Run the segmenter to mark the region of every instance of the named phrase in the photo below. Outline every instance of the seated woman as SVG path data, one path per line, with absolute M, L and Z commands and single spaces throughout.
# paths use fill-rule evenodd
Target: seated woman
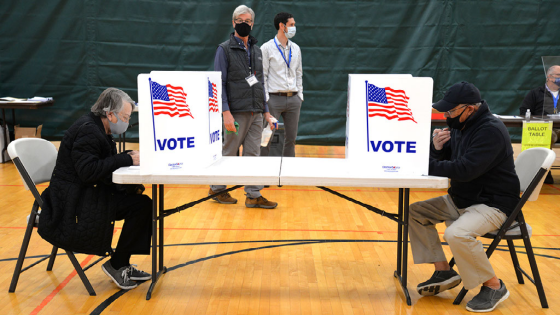
M 142 193 L 143 185 L 117 185 L 112 182 L 112 172 L 121 167 L 140 164 L 140 156 L 138 151 L 130 151 L 117 154 L 116 145 L 111 134 L 120 134 L 126 131 L 135 102 L 124 92 L 114 88 L 107 88 L 100 96 L 89 113 L 81 117 L 65 132 L 59 151 L 56 164 L 49 186 L 42 194 L 44 203 L 39 224 L 38 232 L 45 240 L 58 247 L 80 253 L 104 256 L 111 255 L 111 259 L 102 265 L 102 270 L 122 289 L 133 289 L 138 285 L 135 281 L 151 279 L 151 275 L 136 268 L 129 262 L 131 255 L 138 254 L 148 255 L 150 251 L 151 225 L 151 199 Z M 115 252 L 111 248 L 115 220 L 125 220 Z

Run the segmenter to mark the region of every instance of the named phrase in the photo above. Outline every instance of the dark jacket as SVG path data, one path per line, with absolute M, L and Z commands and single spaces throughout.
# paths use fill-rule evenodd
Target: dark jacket
M 102 255 L 112 254 L 111 243 L 113 233 L 116 209 L 112 196 L 122 193 L 112 181 L 112 172 L 121 167 L 133 165 L 132 157 L 127 154 L 117 154 L 115 143 L 111 135 L 106 135 L 101 118 L 90 113 L 78 119 L 66 132 L 60 146 L 55 168 L 48 188 L 42 193 L 43 205 L 40 217 L 38 233 L 46 240 L 52 244 L 63 249 L 87 254 Z
M 264 92 L 264 86 L 257 83 L 250 87 L 245 78 L 254 74 L 260 82 L 264 82 L 263 75 L 262 53 L 260 49 L 256 44 L 258 42 L 256 38 L 249 36 L 250 50 L 251 54 L 251 67 L 249 64 L 247 52 L 241 47 L 235 39 L 232 32 L 230 39 L 220 44 L 227 57 L 228 62 L 227 77 L 227 95 L 229 104 L 229 108 L 232 113 L 239 112 L 264 112 L 264 103 L 265 99 Z
M 544 85 L 540 86 L 528 92 L 520 108 L 519 107 L 520 115 L 523 116 L 526 114 L 527 109 L 530 109 L 531 115 L 538 116 L 552 114 L 554 113 L 554 105 L 552 96 L 550 92 L 546 89 Z
M 508 215 L 512 212 L 520 198 L 520 184 L 514 166 L 513 151 L 509 134 L 504 124 L 490 112 L 487 104 L 484 100 L 478 111 L 469 118 L 464 129 L 460 130 L 451 129 L 451 139 L 445 143 L 442 150 L 437 151 L 432 144 L 430 156 L 429 175 L 444 176 L 451 179 L 451 184 L 448 192 L 458 208 L 465 208 L 475 204 L 483 204 L 497 208 Z

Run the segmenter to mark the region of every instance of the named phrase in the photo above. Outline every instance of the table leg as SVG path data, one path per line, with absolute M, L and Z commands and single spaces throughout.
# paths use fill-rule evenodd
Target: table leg
M 151 283 L 146 296 L 146 300 L 149 300 L 151 298 L 152 292 L 158 280 L 157 267 L 157 211 L 158 206 L 157 199 L 157 195 L 158 187 L 155 183 L 152 186 L 152 252 L 151 250 L 152 258 L 152 283 Z
M 4 156 L 4 152 L 8 151 L 7 150 L 8 143 L 7 142 L 7 134 L 9 131 L 10 130 L 6 130 L 7 123 L 6 122 L 5 113 L 5 109 L 2 109 L 2 129 L 4 141 L 4 146 L 2 149 L 1 153 L 2 157 L 1 156 L 2 162 L 2 163 L 6 162 Z
M 164 216 L 162 215 L 164 210 L 164 185 L 159 185 L 159 204 L 160 202 L 159 211 L 160 218 L 159 221 L 159 270 L 160 274 L 161 272 L 166 273 L 167 270 L 164 264 Z
M 401 227 L 399 223 L 398 231 L 397 250 L 398 248 L 397 257 L 397 269 L 394 274 L 394 275 L 399 281 L 406 299 L 407 305 L 411 306 L 411 300 L 407 285 L 408 248 L 408 234 L 409 202 L 409 188 L 404 189 L 400 188 L 399 191 L 399 204 L 398 215 L 399 221 L 403 222 Z

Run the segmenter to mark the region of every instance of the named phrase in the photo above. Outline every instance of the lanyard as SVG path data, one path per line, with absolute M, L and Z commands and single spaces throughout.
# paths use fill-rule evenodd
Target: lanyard
M 290 67 L 290 66 L 292 55 L 292 50 L 290 46 L 290 51 L 289 60 L 286 60 L 286 59 L 283 52 L 278 45 L 275 38 L 274 37 L 274 41 L 285 62 L 287 65 L 289 69 Z
M 560 93 L 557 93 L 559 94 L 555 96 L 557 97 L 554 97 L 554 93 L 553 95 L 551 91 L 552 96 L 552 100 L 554 100 L 554 112 L 556 115 L 556 104 L 558 104 L 558 98 L 560 97 Z

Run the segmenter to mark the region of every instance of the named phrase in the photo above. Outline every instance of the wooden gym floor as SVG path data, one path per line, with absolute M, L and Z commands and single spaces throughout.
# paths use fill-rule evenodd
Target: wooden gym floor
M 99 263 L 86 272 L 98 296 L 90 297 L 65 255 L 59 253 L 52 272 L 46 272 L 46 261 L 21 274 L 16 293 L 7 293 L 32 203 L 32 196 L 23 187 L 13 163 L 0 164 L 0 289 L 0 314 L 320 314 L 466 314 L 465 305 L 479 289 L 469 292 L 462 304 L 456 307 L 452 302 L 460 287 L 433 297 L 421 297 L 415 290 L 416 285 L 431 276 L 433 269 L 430 265 L 414 265 L 410 257 L 408 283 L 413 305 L 407 307 L 398 283 L 393 276 L 396 265 L 396 223 L 313 187 L 284 186 L 266 188 L 262 193 L 267 198 L 280 203 L 275 210 L 245 209 L 243 190 L 237 190 L 231 194 L 240 201 L 235 206 L 207 202 L 167 218 L 165 230 L 165 265 L 170 269 L 158 283 L 151 301 L 145 301 L 149 281 L 128 292 L 119 290 L 102 271 Z M 499 250 L 490 258 L 497 274 L 506 284 L 512 295 L 493 312 L 497 314 L 560 314 L 560 185 L 545 185 L 538 201 L 529 203 L 525 208 L 526 220 L 534 227 L 532 240 L 550 308 L 542 310 L 535 287 L 528 280 L 523 286 L 517 283 L 508 251 Z M 396 212 L 397 189 L 349 188 L 335 189 L 356 199 L 391 212 Z M 208 186 L 166 185 L 166 208 L 172 208 L 207 195 Z M 297 156 L 332 158 L 344 156 L 344 147 L 297 146 Z M 34 232 L 27 255 L 26 266 L 50 253 L 51 247 Z M 411 202 L 446 194 L 444 190 L 415 189 L 411 191 Z M 151 271 L 151 256 L 133 256 L 132 262 L 143 270 Z M 529 271 L 522 243 L 517 243 L 522 266 Z M 81 254 L 76 256 L 84 266 L 98 257 Z M 122 225 L 116 225 L 114 243 L 115 247 Z M 560 184 L 560 172 L 554 170 L 555 181 Z M 444 246 L 446 252 L 450 258 L 449 247 Z M 151 186 L 145 192 L 151 196 Z

